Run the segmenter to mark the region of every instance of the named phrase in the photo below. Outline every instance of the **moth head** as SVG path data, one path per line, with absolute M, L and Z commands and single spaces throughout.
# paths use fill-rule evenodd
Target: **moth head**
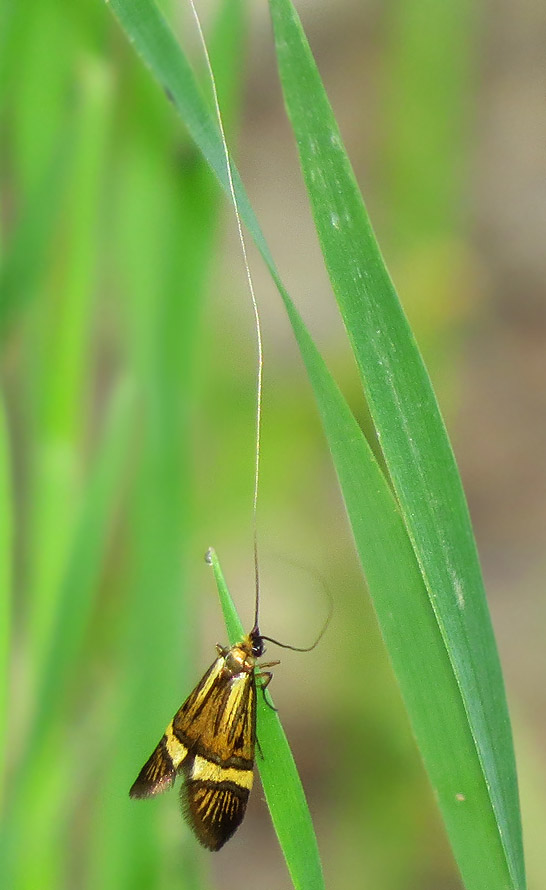
M 260 658 L 264 652 L 264 648 L 263 639 L 257 626 L 255 626 L 249 634 L 249 638 L 251 646 L 252 655 L 256 658 Z

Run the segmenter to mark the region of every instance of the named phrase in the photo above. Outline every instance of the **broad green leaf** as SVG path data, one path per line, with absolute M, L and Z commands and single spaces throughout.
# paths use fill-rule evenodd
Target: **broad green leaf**
M 469 846 L 453 845 L 468 886 L 491 886 L 492 868 L 498 868 L 498 882 L 522 889 L 525 885 L 518 797 L 513 747 L 503 682 L 465 497 L 452 451 L 430 381 L 377 244 L 335 120 L 299 20 L 289 0 L 270 0 L 280 75 L 287 109 L 293 126 L 315 222 L 329 275 L 350 339 L 385 459 L 462 699 L 496 823 L 496 839 L 491 837 L 491 857 L 486 878 L 479 866 L 479 834 L 473 835 L 477 859 L 472 866 Z M 482 801 L 484 819 L 486 802 Z

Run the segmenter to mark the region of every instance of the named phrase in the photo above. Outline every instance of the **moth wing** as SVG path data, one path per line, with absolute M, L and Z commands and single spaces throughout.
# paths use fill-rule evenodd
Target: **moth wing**
M 188 742 L 193 735 L 192 749 L 193 757 L 184 763 L 185 782 L 181 789 L 182 806 L 188 822 L 201 844 L 213 851 L 220 849 L 233 834 L 243 820 L 253 780 L 253 769 L 256 727 L 256 690 L 254 674 L 250 671 L 230 678 L 219 676 L 211 686 L 205 703 L 196 703 L 199 707 L 184 716 L 192 722 L 183 726 Z
M 129 794 L 131 798 L 138 799 L 151 797 L 161 793 L 172 787 L 176 777 L 176 768 L 167 746 L 167 732 L 161 740 L 146 763 L 145 763 L 130 790 Z
M 219 850 L 233 834 L 243 820 L 253 780 L 253 769 L 256 732 L 256 685 L 253 671 L 231 675 L 224 670 L 226 660 L 223 656 L 217 659 L 178 711 L 155 750 L 140 772 L 130 791 L 130 797 L 139 798 L 154 796 L 172 787 L 179 769 L 185 774 L 181 797 L 184 813 L 198 840 L 211 851 Z
M 219 665 L 223 663 L 223 659 L 217 659 L 178 711 L 166 730 L 158 745 L 142 768 L 129 793 L 130 797 L 137 799 L 151 797 L 170 789 L 174 783 L 178 771 L 190 754 L 190 745 L 180 735 L 175 727 L 186 724 L 188 720 L 183 716 L 189 711 L 191 712 L 196 702 L 200 697 L 203 686 L 208 684 L 209 678 L 217 675 L 220 669 Z

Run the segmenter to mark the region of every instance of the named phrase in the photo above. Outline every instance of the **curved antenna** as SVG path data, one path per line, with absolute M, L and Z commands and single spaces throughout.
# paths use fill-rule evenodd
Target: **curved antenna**
M 234 186 L 232 169 L 218 96 L 215 78 L 199 16 L 194 1 L 189 0 L 203 52 L 210 81 L 217 120 L 224 152 L 229 189 L 237 223 L 238 233 L 254 315 L 257 346 L 257 372 L 255 430 L 255 456 L 253 506 L 252 512 L 254 564 L 255 576 L 255 603 L 254 628 L 258 628 L 260 587 L 259 580 L 258 541 L 257 524 L 257 510 L 260 468 L 262 401 L 263 379 L 263 346 L 260 316 L 247 254 L 246 245 L 238 203 Z
M 325 633 L 330 623 L 333 613 L 333 597 L 328 589 L 324 584 L 324 588 L 328 596 L 329 606 L 328 613 L 321 629 L 317 637 L 312 645 L 308 647 L 298 647 L 281 642 L 271 637 L 260 634 L 261 639 L 272 643 L 280 647 L 294 651 L 301 652 L 310 652 L 318 645 Z

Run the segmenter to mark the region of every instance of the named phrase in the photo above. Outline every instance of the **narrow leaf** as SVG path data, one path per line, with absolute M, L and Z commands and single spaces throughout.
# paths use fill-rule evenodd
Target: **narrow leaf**
M 257 734 L 259 745 L 256 759 L 270 814 L 295 888 L 303 890 L 322 890 L 324 883 L 316 839 L 305 795 L 293 756 L 277 713 L 265 701 L 258 688 Z M 233 645 L 244 636 L 244 631 L 228 589 L 215 551 L 211 549 L 207 554 L 207 560 L 212 566 L 222 607 L 230 644 Z
M 428 375 L 385 266 L 369 220 L 335 120 L 299 20 L 290 0 L 270 0 L 279 68 L 287 109 L 293 126 L 316 226 L 329 275 L 356 357 L 372 416 L 405 522 L 460 691 L 495 818 L 504 866 L 498 861 L 499 879 L 509 886 L 524 888 L 525 884 L 515 763 L 504 687 L 466 502 L 452 451 Z M 484 876 L 465 868 L 466 851 L 455 849 L 468 886 L 482 886 Z M 491 862 L 487 870 L 491 881 Z
M 0 813 L 2 806 L 4 789 L 3 785 L 5 774 L 5 757 L 7 750 L 9 672 L 8 668 L 10 653 L 11 627 L 12 567 L 12 512 L 13 508 L 12 497 L 10 449 L 8 439 L 8 431 L 3 401 L 0 401 Z

